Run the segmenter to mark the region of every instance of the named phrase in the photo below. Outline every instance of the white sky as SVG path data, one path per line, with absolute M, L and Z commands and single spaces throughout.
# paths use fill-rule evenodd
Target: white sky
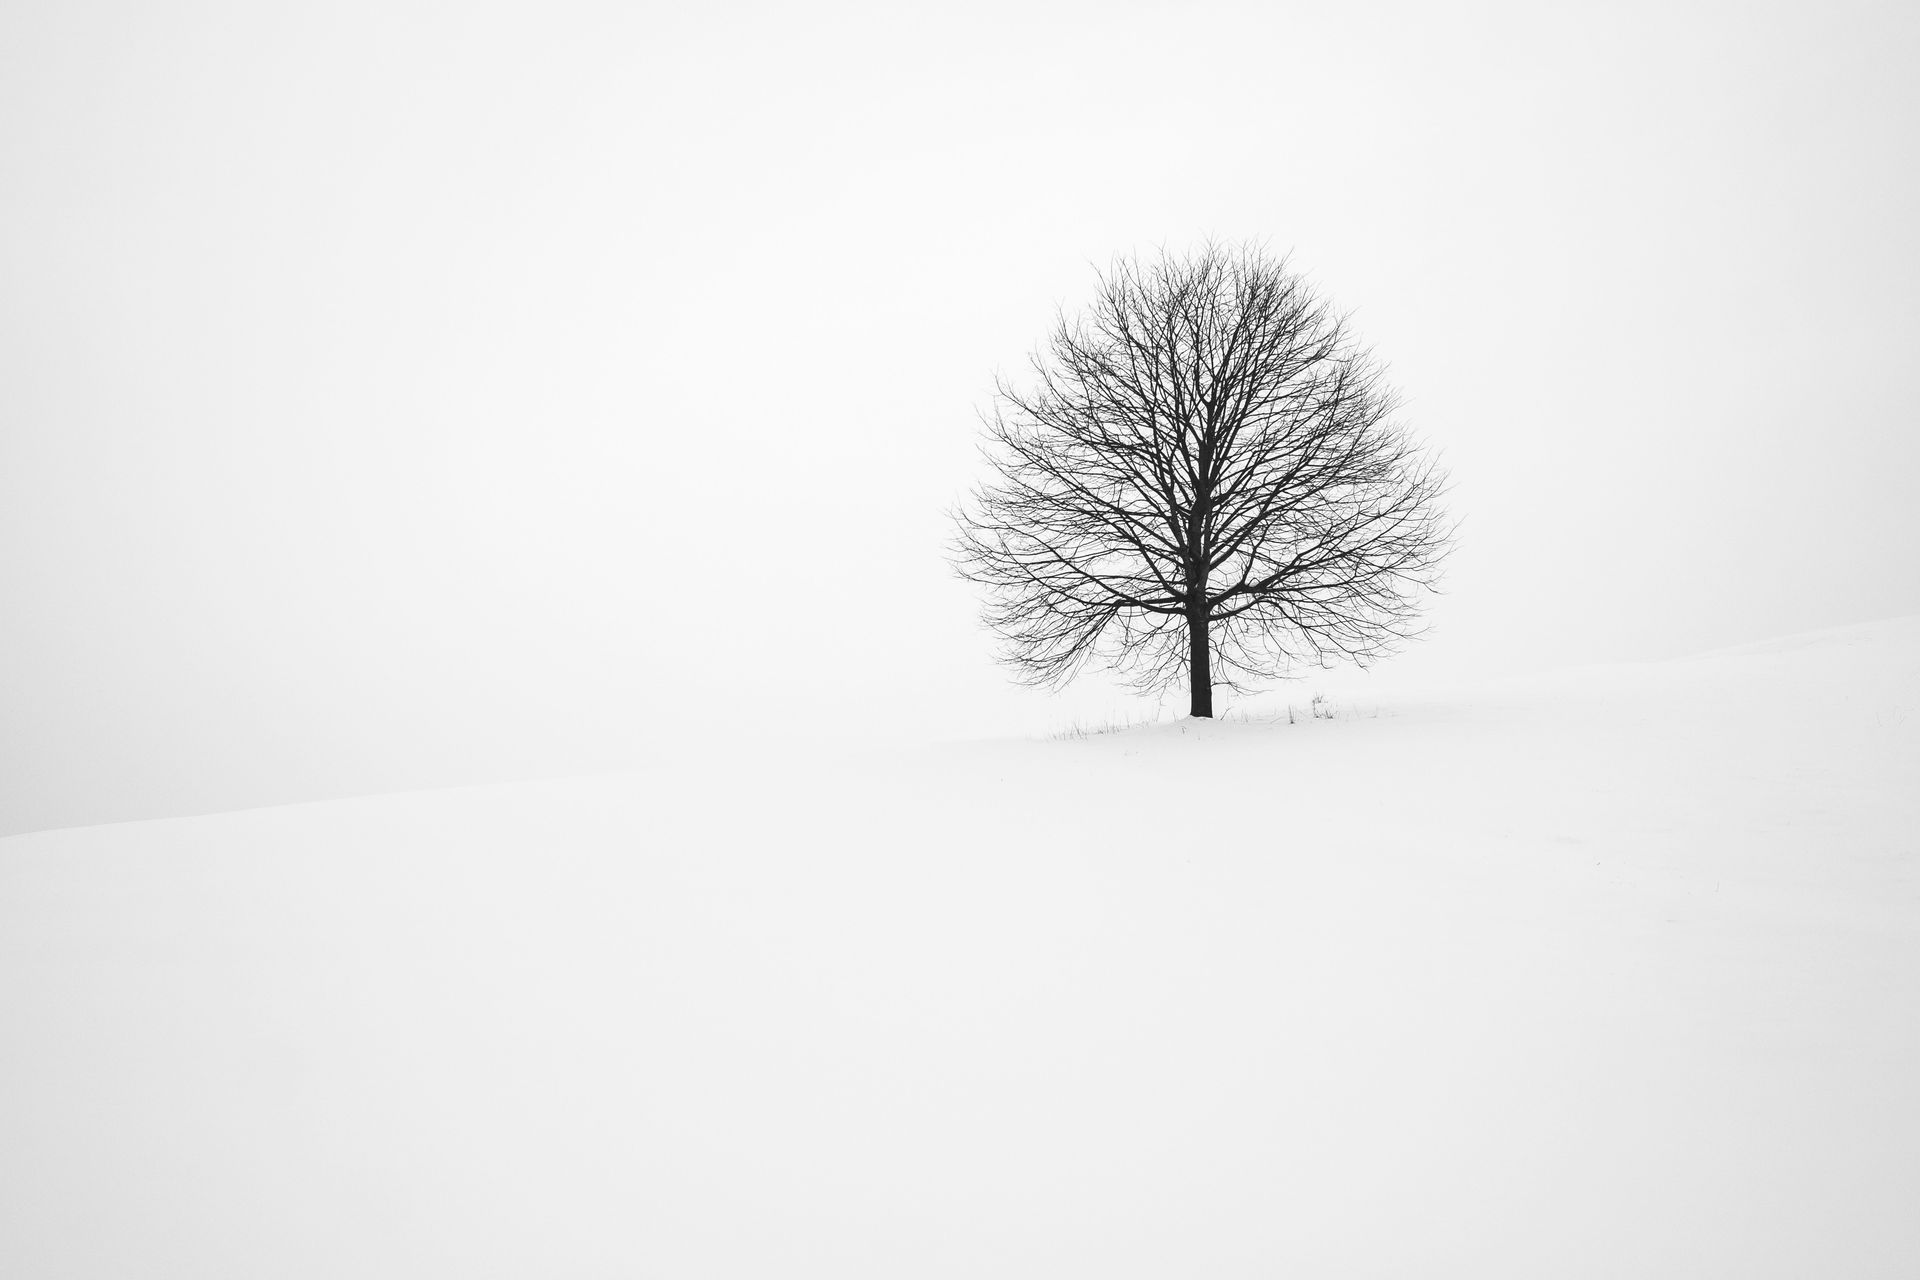
M 1007 734 L 1136 708 L 1095 682 L 1057 700 L 1009 688 L 942 557 L 946 509 L 974 478 L 975 411 L 1115 252 L 1253 236 L 1293 255 L 1391 364 L 1411 422 L 1449 458 L 1465 530 L 1435 634 L 1400 670 L 1433 674 L 1660 655 L 1920 609 L 1920 373 L 1919 12 L 1911 5 L 1256 5 L 772 6 L 14 3 L 0 23 L 0 832 L 599 765 L 690 721 L 736 733 Z

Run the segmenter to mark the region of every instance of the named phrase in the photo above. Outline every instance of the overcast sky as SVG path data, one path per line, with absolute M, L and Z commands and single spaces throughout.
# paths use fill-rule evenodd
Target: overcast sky
M 1920 11 L 1909 3 L 1771 5 L 714 5 L 12 2 L 0 33 L 0 832 L 610 764 L 696 724 L 728 733 L 1020 734 L 1130 705 L 1097 682 L 1057 699 L 1010 688 L 942 555 L 947 509 L 976 477 L 977 411 L 1116 253 L 1254 238 L 1292 256 L 1390 365 L 1411 425 L 1447 457 L 1464 530 L 1434 634 L 1400 669 L 1419 676 L 1651 657 L 1920 610 L 1920 236 Z

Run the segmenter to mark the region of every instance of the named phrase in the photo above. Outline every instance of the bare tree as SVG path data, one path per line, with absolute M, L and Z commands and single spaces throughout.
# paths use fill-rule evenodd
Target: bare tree
M 1437 505 L 1445 477 L 1393 418 L 1396 402 L 1375 359 L 1349 335 L 1345 322 L 1284 262 L 1259 249 L 1210 246 L 1190 256 L 1121 261 L 1102 277 L 1096 303 L 1081 319 L 1060 318 L 1024 390 L 1000 382 L 986 450 L 997 476 L 957 512 L 956 568 L 987 591 L 986 622 L 1005 642 L 1001 656 L 1026 683 L 1057 686 L 1098 655 L 1145 691 L 1189 681 L 1192 716 L 1213 715 L 1213 690 L 1342 658 L 1365 664 L 1415 633 L 1419 596 L 1433 587 L 1452 532 Z

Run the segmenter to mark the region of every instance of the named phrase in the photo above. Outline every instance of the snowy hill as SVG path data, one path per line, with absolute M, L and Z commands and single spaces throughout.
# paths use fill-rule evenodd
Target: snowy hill
M 1920 1263 L 1920 619 L 1903 619 L 1662 663 L 1585 669 L 1469 690 L 1333 703 L 1334 719 L 1167 724 L 1079 739 L 796 754 L 663 742 L 656 768 L 587 779 L 431 792 L 27 835 L 0 841 L 0 1271 L 10 1277 L 659 1276 L 982 1277 L 1912 1277 Z

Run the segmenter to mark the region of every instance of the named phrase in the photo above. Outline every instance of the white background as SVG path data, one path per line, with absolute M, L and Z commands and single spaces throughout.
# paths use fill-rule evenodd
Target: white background
M 1057 700 L 1009 688 L 942 558 L 946 510 L 975 477 L 976 410 L 1114 253 L 1251 237 L 1290 251 L 1391 364 L 1412 424 L 1446 454 L 1465 528 L 1433 636 L 1401 669 L 1434 673 L 1653 656 L 1920 609 L 1915 506 L 1920 194 L 1914 168 L 1920 28 L 1911 5 L 771 6 L 15 3 L 0 26 L 0 832 L 613 764 L 666 727 L 907 738 L 1024 732 L 1128 705 L 1096 682 Z

